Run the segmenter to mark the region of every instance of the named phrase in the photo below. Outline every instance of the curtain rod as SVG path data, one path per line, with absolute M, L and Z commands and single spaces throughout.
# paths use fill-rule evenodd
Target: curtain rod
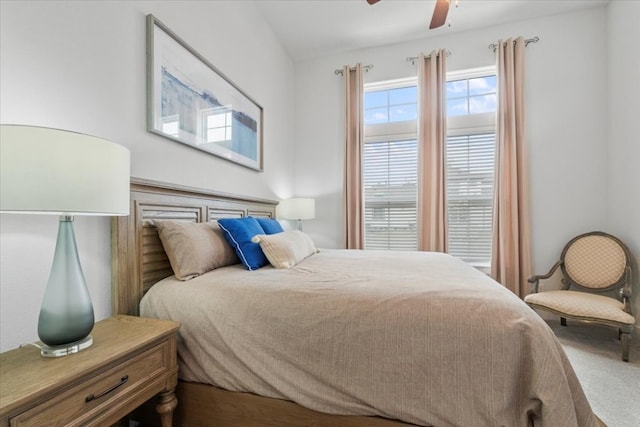
M 374 67 L 370 64 L 363 66 L 362 67 L 365 72 L 367 72 Z M 334 71 L 335 75 L 342 75 L 344 74 L 344 70 L 342 69 L 337 69 L 335 70 Z M 355 70 L 355 67 L 350 67 L 349 70 Z
M 529 45 L 531 43 L 536 43 L 540 40 L 538 36 L 535 36 L 535 37 L 527 39 L 525 39 L 525 47 Z M 497 44 L 493 43 L 488 45 L 488 48 L 495 52 L 497 48 Z
M 537 36 L 533 37 L 534 38 L 525 39 L 525 47 L 532 43 L 536 43 L 541 39 Z M 420 57 L 407 57 L 405 61 L 410 62 L 415 65 L 416 60 Z M 344 73 L 343 68 L 334 70 L 335 75 L 343 75 Z M 374 65 L 369 64 L 362 67 L 365 72 L 368 72 Z M 489 44 L 488 48 L 494 51 L 494 53 L 497 48 L 497 44 Z M 446 55 L 448 58 L 451 54 L 450 51 L 446 51 Z M 351 66 L 350 70 L 354 70 L 355 68 Z
M 417 57 L 407 57 L 406 60 L 407 62 L 411 62 L 413 66 L 414 64 L 415 66 L 415 62 L 419 59 L 418 55 Z M 452 54 L 451 53 L 450 51 L 446 51 L 446 57 L 448 57 Z M 431 54 L 429 55 L 425 55 L 425 57 L 430 57 L 431 55 Z

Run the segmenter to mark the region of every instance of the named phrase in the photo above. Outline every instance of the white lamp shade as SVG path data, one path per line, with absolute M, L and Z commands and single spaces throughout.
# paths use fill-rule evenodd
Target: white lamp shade
M 130 152 L 126 148 L 103 139 L 78 133 L 50 128 L 15 125 L 1 125 L 0 144 L 0 211 L 20 213 L 43 213 L 63 215 L 129 215 Z
M 306 220 L 315 218 L 315 199 L 311 198 L 291 198 L 281 201 L 278 207 L 279 216 L 283 219 L 296 220 Z

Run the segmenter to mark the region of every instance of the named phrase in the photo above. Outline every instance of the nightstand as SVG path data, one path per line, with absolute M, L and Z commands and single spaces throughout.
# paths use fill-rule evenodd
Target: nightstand
M 177 382 L 177 371 L 176 334 L 179 327 L 178 322 L 127 316 L 117 316 L 96 323 L 92 332 L 94 343 L 91 347 L 78 353 L 58 358 L 42 358 L 37 347 L 27 346 L 0 354 L 0 427 L 59 425 L 71 426 L 108 425 L 115 423 L 155 395 L 160 394 L 156 410 L 160 415 L 163 427 L 171 427 L 173 411 L 178 403 L 174 393 Z

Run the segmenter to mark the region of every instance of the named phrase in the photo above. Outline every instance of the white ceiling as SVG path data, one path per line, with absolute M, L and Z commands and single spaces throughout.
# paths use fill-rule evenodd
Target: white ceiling
M 563 13 L 607 4 L 610 0 L 459 0 L 457 8 L 453 0 L 448 15 L 451 26 L 445 26 L 432 30 L 428 29 L 436 0 L 382 0 L 374 5 L 369 5 L 366 0 L 254 0 L 257 6 L 294 61 L 301 60 L 358 49 L 394 43 L 510 22 Z

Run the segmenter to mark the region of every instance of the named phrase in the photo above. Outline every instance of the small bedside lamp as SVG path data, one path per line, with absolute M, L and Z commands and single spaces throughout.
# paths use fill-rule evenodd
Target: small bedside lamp
M 92 345 L 93 340 L 90 334 L 94 324 L 93 308 L 78 255 L 73 226 L 73 215 L 129 215 L 130 154 L 126 148 L 100 138 L 67 131 L 48 128 L 16 125 L 0 125 L 0 212 L 9 213 L 52 214 L 60 216 L 57 241 L 51 270 L 38 319 L 38 335 L 44 344 L 41 348 L 41 355 L 47 357 L 56 357 L 75 353 Z
M 315 200 L 312 198 L 289 198 L 291 199 L 282 200 L 278 206 L 279 218 L 290 220 L 297 220 L 297 226 L 298 230 L 302 230 L 302 220 L 313 219 L 315 218 Z

